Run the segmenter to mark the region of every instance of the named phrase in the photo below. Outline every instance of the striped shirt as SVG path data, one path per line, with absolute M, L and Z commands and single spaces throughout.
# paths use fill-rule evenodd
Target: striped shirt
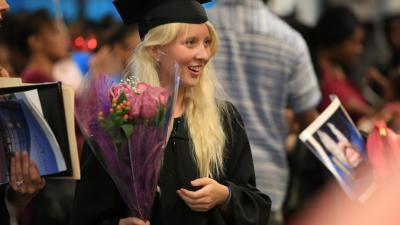
M 209 19 L 217 30 L 220 40 L 220 48 L 214 60 L 215 67 L 228 95 L 240 112 L 244 120 L 252 149 L 258 188 L 272 198 L 272 209 L 276 211 L 281 209 L 286 193 L 288 182 L 289 173 L 284 145 L 284 141 L 288 133 L 288 129 L 284 115 L 284 109 L 288 107 L 293 109 L 295 113 L 303 112 L 312 109 L 318 105 L 321 96 L 306 44 L 301 35 L 288 26 L 285 22 L 275 16 L 269 11 L 261 0 L 219 0 L 216 6 L 208 11 Z

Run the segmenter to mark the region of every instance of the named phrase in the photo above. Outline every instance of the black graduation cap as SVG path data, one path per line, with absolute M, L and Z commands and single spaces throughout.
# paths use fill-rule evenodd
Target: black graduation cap
M 201 5 L 201 4 L 209 2 L 212 0 L 114 0 L 113 3 L 119 13 L 125 24 L 130 25 L 128 24 L 138 23 L 140 37 L 143 39 L 146 34 L 150 29 L 160 25 L 177 22 L 198 24 L 206 22 L 208 19 L 205 10 Z

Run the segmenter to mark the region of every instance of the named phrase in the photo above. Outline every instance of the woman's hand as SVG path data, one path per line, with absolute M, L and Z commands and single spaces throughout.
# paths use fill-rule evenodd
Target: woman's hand
M 17 151 L 14 156 L 11 160 L 11 179 L 10 184 L 13 190 L 13 193 L 10 193 L 10 202 L 19 208 L 24 207 L 30 200 L 34 196 L 45 186 L 45 178 L 40 177 L 38 168 L 34 162 L 30 160 L 26 151 L 21 152 Z
M 134 217 L 130 217 L 122 219 L 119 220 L 119 224 L 117 225 L 150 225 L 150 222 L 148 221 L 144 222 L 144 221 L 138 218 Z
M 22 194 L 35 194 L 44 187 L 45 183 L 44 178 L 40 177 L 38 168 L 34 162 L 30 160 L 26 151 L 23 151 L 22 154 L 17 151 L 11 161 L 11 185 L 14 191 L 18 192 Z
M 33 161 L 29 159 L 28 154 L 26 151 L 21 152 L 17 151 L 14 156 L 11 160 L 11 187 L 17 192 L 23 194 L 28 194 L 33 195 L 40 191 L 44 187 L 45 183 L 45 179 L 39 176 L 39 170 L 36 165 Z
M 204 212 L 208 211 L 217 205 L 223 204 L 227 199 L 229 195 L 229 189 L 224 185 L 220 184 L 216 181 L 210 178 L 201 178 L 191 181 L 191 185 L 197 187 L 202 187 L 196 191 L 190 191 L 182 188 L 177 191 L 177 193 L 182 199 L 193 211 Z

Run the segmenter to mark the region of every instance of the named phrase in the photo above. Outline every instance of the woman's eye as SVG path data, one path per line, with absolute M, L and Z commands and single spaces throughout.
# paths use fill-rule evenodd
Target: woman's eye
M 208 40 L 204 40 L 206 41 L 204 42 L 206 46 L 210 46 L 212 42 L 211 39 L 206 39 Z
M 185 43 L 185 45 L 189 47 L 193 47 L 196 43 L 195 40 L 190 39 L 192 40 L 187 40 Z

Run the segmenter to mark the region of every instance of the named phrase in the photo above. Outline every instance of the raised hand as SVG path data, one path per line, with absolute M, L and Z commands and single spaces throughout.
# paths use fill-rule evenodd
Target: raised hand
M 10 199 L 12 203 L 18 207 L 22 207 L 26 205 L 34 195 L 36 195 L 45 185 L 45 179 L 40 176 L 39 171 L 35 163 L 31 160 L 30 160 L 26 151 L 21 152 L 17 151 L 14 156 L 11 160 L 11 177 L 10 184 L 13 190 L 12 196 Z

